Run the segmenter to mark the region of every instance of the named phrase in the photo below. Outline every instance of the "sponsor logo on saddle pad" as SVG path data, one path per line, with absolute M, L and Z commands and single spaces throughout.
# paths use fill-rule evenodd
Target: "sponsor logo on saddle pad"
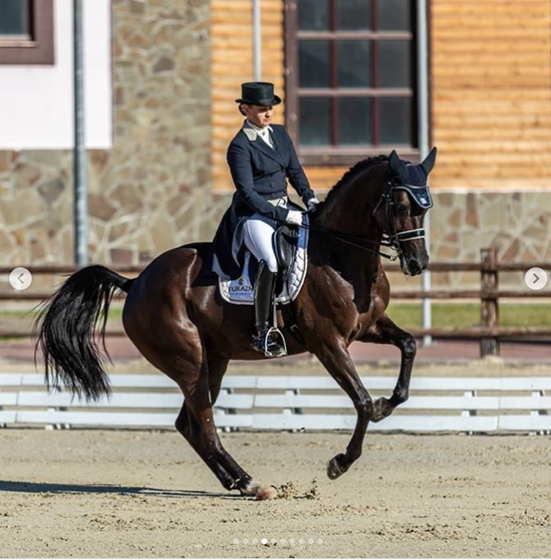
M 249 292 L 254 289 L 253 288 L 249 283 L 245 284 L 245 279 L 242 277 L 238 279 L 238 285 L 233 284 L 235 283 L 230 283 L 228 290 L 231 294 L 238 293 Z M 248 278 L 247 281 L 248 283 Z
M 289 281 L 284 286 L 282 291 L 275 298 L 277 303 L 285 304 L 291 302 L 296 298 L 302 287 L 306 275 L 307 267 L 307 259 L 308 229 L 300 228 L 296 255 Z M 224 300 L 230 303 L 241 305 L 254 305 L 254 286 L 250 276 L 250 269 L 251 259 L 254 259 L 250 252 L 246 250 L 245 254 L 243 271 L 241 276 L 237 279 L 229 281 L 224 281 L 219 278 L 219 290 Z M 309 224 L 305 218 L 304 224 Z

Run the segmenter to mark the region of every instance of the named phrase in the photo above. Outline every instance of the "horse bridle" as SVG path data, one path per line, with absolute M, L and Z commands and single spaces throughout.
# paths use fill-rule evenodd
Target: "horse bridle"
M 385 191 L 373 211 L 372 216 L 374 217 L 381 203 L 385 200 L 385 214 L 389 232 L 383 230 L 383 237 L 380 244 L 391 248 L 396 252 L 396 256 L 388 258 L 395 261 L 403 255 L 402 243 L 419 239 L 423 239 L 427 236 L 424 228 L 419 228 L 398 232 L 396 231 L 395 210 L 396 204 L 393 199 L 395 191 L 402 190 L 412 194 L 413 202 L 425 210 L 433 206 L 430 196 L 420 198 L 424 203 L 419 202 L 418 197 L 413 195 L 412 189 L 422 189 L 426 191 L 428 195 L 428 185 L 411 185 L 389 181 L 387 191 Z
M 396 227 L 394 209 L 396 205 L 393 200 L 394 191 L 403 190 L 411 194 L 413 201 L 423 209 L 427 209 L 433 206 L 429 193 L 427 184 L 422 186 L 415 185 L 411 185 L 389 181 L 388 188 L 383 194 L 372 212 L 373 217 L 384 200 L 385 202 L 385 213 L 389 231 L 387 232 L 383 230 L 383 236 L 381 242 L 377 242 L 367 238 L 330 230 L 324 230 L 304 225 L 298 227 L 325 234 L 340 240 L 345 243 L 378 255 L 391 261 L 397 261 L 403 254 L 402 243 L 405 242 L 425 238 L 425 228 L 420 228 L 397 232 Z M 396 254 L 392 255 L 365 246 L 365 244 L 369 244 L 377 246 L 382 245 L 390 248 L 394 250 Z M 419 196 L 411 189 L 423 189 L 423 196 Z

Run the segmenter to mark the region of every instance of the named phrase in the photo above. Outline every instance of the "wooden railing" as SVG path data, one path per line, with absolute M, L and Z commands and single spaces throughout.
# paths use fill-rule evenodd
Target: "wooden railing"
M 551 338 L 551 327 L 501 327 L 499 323 L 499 303 L 501 299 L 551 298 L 551 280 L 547 287 L 539 291 L 528 290 L 523 281 L 518 290 L 499 290 L 499 274 L 503 272 L 525 272 L 535 266 L 551 272 L 551 263 L 533 262 L 499 263 L 496 249 L 482 249 L 480 263 L 460 263 L 432 262 L 429 266 L 429 270 L 434 273 L 453 272 L 480 272 L 480 290 L 452 289 L 448 290 L 436 289 L 428 291 L 396 289 L 392 290 L 392 300 L 420 300 L 425 299 L 440 300 L 468 299 L 481 301 L 481 326 L 465 328 L 449 328 L 409 329 L 417 337 L 429 336 L 437 338 L 463 338 L 480 340 L 481 356 L 492 355 L 499 355 L 499 340 L 505 338 Z M 48 292 L 16 291 L 0 291 L 0 301 L 30 301 L 37 302 L 50 297 Z M 45 275 L 68 275 L 76 271 L 79 267 L 69 266 L 27 266 L 34 276 Z M 4 329 L 0 324 L 0 337 L 27 337 L 31 334 L 27 332 L 17 332 L 12 329 Z M 142 267 L 126 266 L 115 269 L 120 273 L 135 276 L 141 272 Z M 123 327 L 109 330 L 107 336 L 125 336 Z M 385 270 L 389 272 L 400 272 L 399 264 L 385 264 Z M 0 274 L 9 274 L 13 267 L 0 267 Z

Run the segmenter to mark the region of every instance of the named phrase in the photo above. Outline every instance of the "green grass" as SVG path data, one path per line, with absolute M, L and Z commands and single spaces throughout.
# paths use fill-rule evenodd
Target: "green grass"
M 0 318 L 19 318 L 30 317 L 34 317 L 35 312 L 31 310 L 0 310 Z
M 551 304 L 509 304 L 505 303 L 500 305 L 500 325 L 504 327 L 551 327 Z M 480 325 L 480 305 L 473 303 L 434 303 L 432 309 L 433 328 L 444 327 L 468 328 L 474 326 Z M 403 328 L 421 328 L 422 324 L 421 303 L 404 303 L 394 304 L 390 303 L 388 314 L 396 324 Z M 18 320 L 28 321 L 34 318 L 35 311 L 2 310 L 0 314 L 0 324 L 4 321 L 11 324 Z M 121 321 L 122 313 L 122 307 L 111 308 L 108 318 L 116 323 Z
M 17 310 L 0 310 L 0 321 L 3 319 L 34 319 L 37 313 L 36 311 L 31 309 L 27 310 Z M 109 311 L 109 318 L 114 320 L 122 318 L 122 307 L 120 308 L 111 308 Z
M 500 325 L 504 327 L 551 327 L 551 304 L 501 304 L 499 308 Z M 432 305 L 432 320 L 434 328 L 446 327 L 467 328 L 480 324 L 480 304 L 460 303 L 455 304 L 441 303 Z M 414 303 L 396 304 L 390 303 L 388 314 L 396 324 L 403 328 L 422 328 L 422 311 L 421 304 Z

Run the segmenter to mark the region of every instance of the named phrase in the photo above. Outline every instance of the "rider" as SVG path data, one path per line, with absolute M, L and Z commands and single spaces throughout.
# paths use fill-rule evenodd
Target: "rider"
M 263 353 L 267 348 L 267 355 L 281 355 L 284 349 L 269 334 L 271 309 L 273 301 L 278 264 L 273 246 L 273 235 L 279 224 L 284 223 L 301 225 L 302 217 L 299 207 L 290 202 L 287 195 L 287 177 L 310 211 L 314 209 L 319 202 L 311 188 L 297 156 L 291 139 L 283 126 L 271 124 L 274 106 L 280 104 L 281 100 L 274 92 L 274 84 L 265 82 L 249 82 L 241 85 L 241 98 L 236 100 L 241 114 L 246 117 L 242 127 L 229 145 L 227 159 L 236 190 L 230 207 L 223 216 L 214 239 L 210 265 L 213 272 L 225 280 L 239 278 L 243 262 L 243 244 L 259 260 L 259 266 L 254 289 L 255 322 L 256 334 L 253 338 L 253 348 Z

